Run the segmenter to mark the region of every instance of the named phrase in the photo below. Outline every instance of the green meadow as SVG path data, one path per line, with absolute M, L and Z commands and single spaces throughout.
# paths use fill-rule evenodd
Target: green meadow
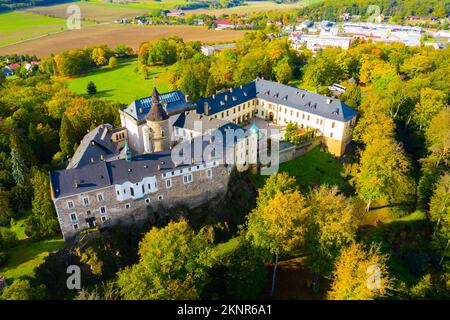
M 24 224 L 26 217 L 18 220 L 12 221 L 11 226 L 8 228 L 15 233 L 18 240 L 17 244 L 8 250 L 8 259 L 5 265 L 0 268 L 0 274 L 4 276 L 9 281 L 24 277 L 33 277 L 35 268 L 42 264 L 45 258 L 50 253 L 62 248 L 65 244 L 62 238 L 58 238 L 39 240 L 33 240 L 27 237 L 24 232 L 25 228 Z
M 10 44 L 21 41 L 30 39 L 52 33 L 63 31 L 67 28 L 65 19 L 50 17 L 29 12 L 18 11 L 17 11 L 0 14 L 0 46 Z M 83 22 L 83 25 L 92 24 Z
M 86 90 L 87 85 L 91 80 L 97 86 L 97 93 L 94 97 L 110 99 L 127 104 L 136 99 L 149 96 L 151 94 L 153 86 L 156 86 L 159 92 L 163 93 L 169 91 L 168 78 L 171 67 L 163 66 L 158 66 L 154 67 L 150 70 L 148 79 L 143 79 L 136 69 L 137 63 L 136 59 L 122 61 L 116 68 L 103 67 L 81 76 L 68 80 L 68 88 L 77 94 L 87 95 Z

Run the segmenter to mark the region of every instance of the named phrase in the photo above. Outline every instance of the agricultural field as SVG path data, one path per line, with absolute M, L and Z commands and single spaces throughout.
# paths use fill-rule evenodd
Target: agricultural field
M 4 47 L 0 47 L 0 54 L 20 53 L 25 54 L 34 54 L 41 57 L 45 57 L 70 49 L 105 44 L 111 47 L 115 47 L 121 44 L 125 44 L 136 50 L 142 42 L 172 35 L 177 35 L 185 40 L 198 40 L 204 42 L 219 42 L 237 40 L 243 37 L 246 31 L 222 30 L 218 31 L 214 30 L 210 30 L 205 27 L 189 26 L 149 26 L 127 25 L 99 25 L 47 36 L 42 38 Z
M 115 6 L 114 4 L 89 2 L 74 2 L 72 3 L 68 3 L 51 6 L 35 7 L 26 10 L 26 11 L 48 16 L 62 18 L 68 17 L 67 11 L 68 5 L 76 5 L 80 7 L 81 11 L 81 20 L 90 20 L 101 23 L 106 22 L 110 22 L 120 18 L 130 18 L 136 16 L 145 14 L 150 11 L 147 9 L 130 7 L 126 6 Z
M 218 16 L 222 14 L 244 14 L 256 12 L 272 11 L 279 10 L 285 10 L 298 9 L 304 6 L 305 1 L 301 1 L 294 3 L 284 3 L 280 4 L 270 1 L 247 1 L 244 6 L 240 6 L 228 8 L 216 9 L 209 9 L 203 8 L 186 11 L 186 13 L 191 14 L 205 14 L 214 15 Z
M 128 104 L 135 99 L 150 96 L 153 86 L 156 86 L 160 92 L 164 92 L 168 91 L 168 76 L 171 67 L 160 66 L 151 68 L 148 81 L 144 79 L 136 72 L 137 60 L 134 59 L 124 61 L 114 68 L 104 67 L 83 76 L 68 80 L 68 86 L 75 94 L 86 94 L 86 86 L 90 81 L 94 82 L 97 88 L 97 92 L 96 97 L 109 99 Z
M 66 21 L 65 19 L 49 17 L 30 12 L 18 11 L 5 13 L 0 14 L 0 46 L 14 43 L 41 36 L 66 30 Z M 83 24 L 87 26 L 87 23 Z

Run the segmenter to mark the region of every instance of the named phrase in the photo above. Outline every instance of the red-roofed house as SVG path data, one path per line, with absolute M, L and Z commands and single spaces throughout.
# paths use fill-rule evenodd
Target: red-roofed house
M 235 29 L 236 27 L 233 23 L 228 20 L 214 20 L 214 23 L 217 25 L 216 30 L 231 29 Z

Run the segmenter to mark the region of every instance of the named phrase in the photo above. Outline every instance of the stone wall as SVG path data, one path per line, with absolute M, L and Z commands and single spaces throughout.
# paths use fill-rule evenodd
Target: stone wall
M 204 204 L 213 199 L 226 194 L 230 175 L 227 167 L 222 164 L 217 167 L 212 168 L 212 177 L 208 177 L 206 170 L 193 172 L 193 181 L 188 184 L 183 184 L 183 176 L 172 177 L 172 188 L 166 188 L 164 180 L 157 174 L 158 191 L 139 199 L 121 201 L 117 201 L 114 185 L 109 187 L 54 200 L 62 233 L 65 240 L 71 239 L 78 233 L 83 230 L 88 228 L 86 219 L 95 219 L 96 226 L 105 227 L 120 223 L 126 224 L 133 223 L 138 223 L 141 221 L 152 220 L 152 213 L 159 208 L 169 208 L 180 205 L 190 208 L 194 208 Z M 68 208 L 67 201 L 71 201 L 75 204 L 73 209 Z M 77 217 L 77 221 L 72 221 L 70 217 L 72 213 L 76 213 Z M 83 200 L 84 197 L 89 197 L 89 204 L 84 205 Z M 98 194 L 102 194 L 103 200 L 99 201 L 97 197 Z M 103 215 L 100 210 L 101 207 L 105 207 L 106 211 Z M 74 225 L 78 225 L 78 229 L 74 229 Z

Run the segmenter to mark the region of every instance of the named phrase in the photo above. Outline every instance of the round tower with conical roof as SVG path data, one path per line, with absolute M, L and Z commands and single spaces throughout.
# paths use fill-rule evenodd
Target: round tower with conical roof
M 159 94 L 155 86 L 152 95 L 152 104 L 151 108 L 149 112 L 145 117 L 147 128 L 145 128 L 144 148 L 146 153 L 162 151 L 169 150 L 170 146 L 169 116 L 165 109 L 161 106 L 160 101 Z

